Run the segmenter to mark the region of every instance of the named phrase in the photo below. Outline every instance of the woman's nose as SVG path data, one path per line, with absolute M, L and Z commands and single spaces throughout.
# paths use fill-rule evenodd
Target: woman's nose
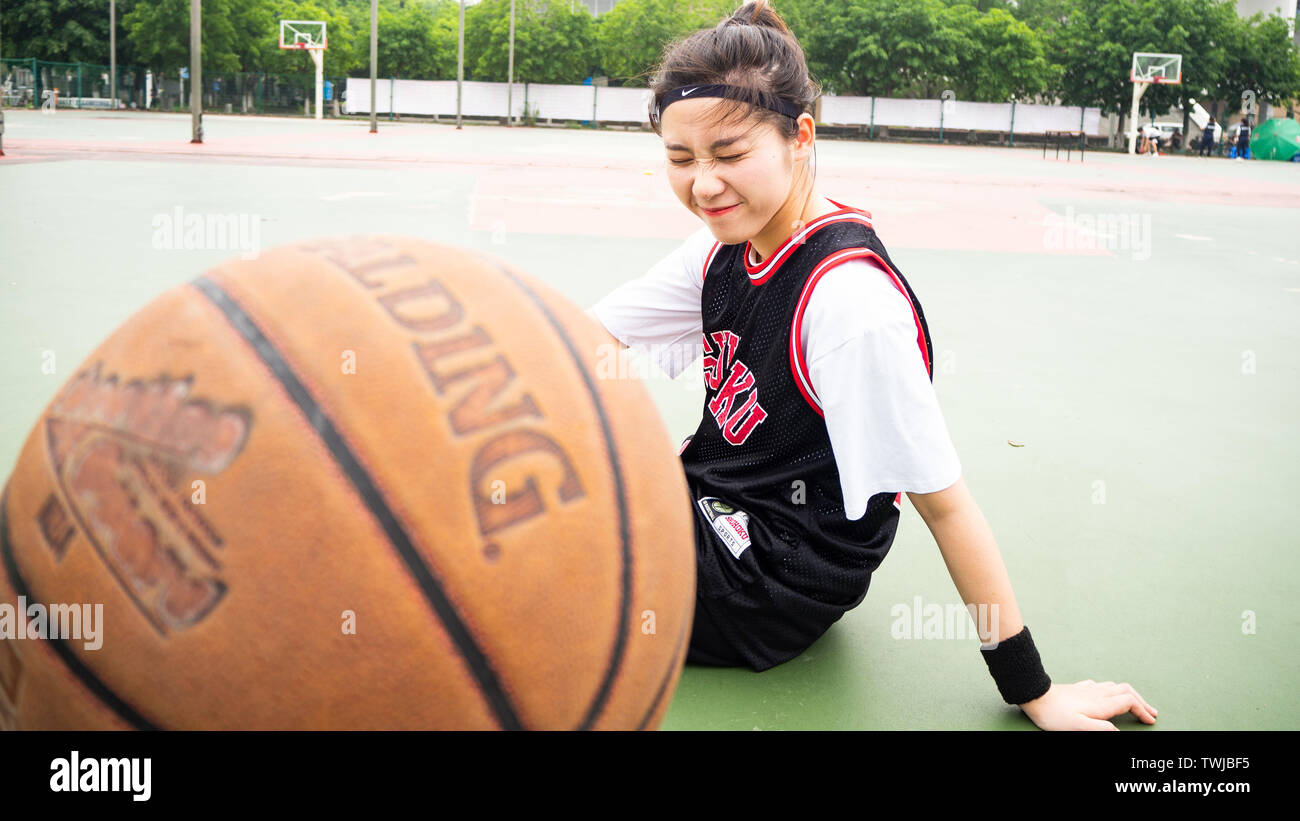
M 699 199 L 709 199 L 724 188 L 715 171 L 713 161 L 697 162 L 695 178 L 693 185 L 693 190 Z

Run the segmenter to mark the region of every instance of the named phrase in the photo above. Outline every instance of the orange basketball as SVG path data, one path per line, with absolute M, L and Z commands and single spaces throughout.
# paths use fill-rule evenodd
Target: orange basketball
M 642 385 L 597 374 L 603 332 L 593 320 L 539 281 L 466 249 L 407 238 L 369 236 L 307 242 L 226 264 L 161 296 L 118 329 L 60 389 L 24 445 L 0 506 L 0 600 L 27 635 L 0 642 L 0 726 L 28 729 L 413 729 L 418 728 L 649 729 L 658 727 L 682 669 L 692 626 L 695 578 L 692 518 L 677 451 Z

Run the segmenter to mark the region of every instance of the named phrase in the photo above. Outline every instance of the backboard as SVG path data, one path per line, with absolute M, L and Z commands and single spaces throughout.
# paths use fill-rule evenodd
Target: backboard
M 1181 54 L 1175 54 L 1135 52 L 1133 56 L 1130 75 L 1131 82 L 1138 83 L 1165 84 L 1181 84 Z
M 287 49 L 323 50 L 327 48 L 326 23 L 322 21 L 281 20 L 280 25 L 279 48 Z

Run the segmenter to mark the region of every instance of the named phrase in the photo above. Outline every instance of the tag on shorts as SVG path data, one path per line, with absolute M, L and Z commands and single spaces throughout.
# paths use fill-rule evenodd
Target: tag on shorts
M 749 517 L 747 513 L 738 510 L 716 497 L 703 497 L 697 502 L 715 531 L 735 558 L 739 559 L 741 555 L 751 544 L 748 527 Z

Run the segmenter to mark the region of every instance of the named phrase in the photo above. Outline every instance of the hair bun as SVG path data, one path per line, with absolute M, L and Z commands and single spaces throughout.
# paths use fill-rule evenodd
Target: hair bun
M 774 29 L 788 36 L 794 37 L 791 30 L 767 0 L 748 0 L 721 25 L 749 25 Z

